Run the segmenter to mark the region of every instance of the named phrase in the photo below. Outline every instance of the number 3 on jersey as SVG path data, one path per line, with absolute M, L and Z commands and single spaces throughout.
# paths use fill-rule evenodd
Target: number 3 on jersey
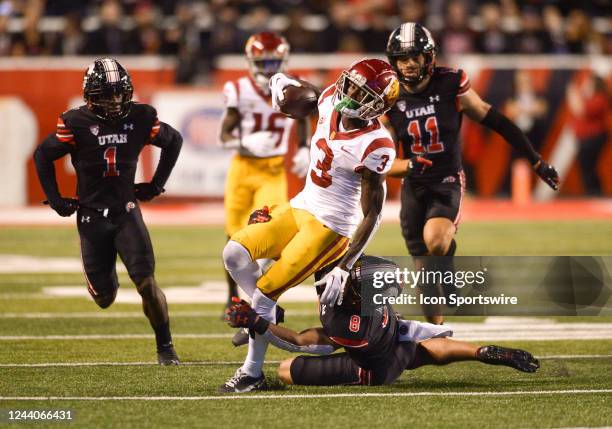
M 430 135 L 430 143 L 426 148 L 423 146 L 420 127 L 419 124 L 419 120 L 412 120 L 408 125 L 407 130 L 413 141 L 411 148 L 412 153 L 418 154 L 429 153 L 436 153 L 444 151 L 444 144 L 439 141 L 439 134 L 437 121 L 435 116 L 429 116 L 425 123 L 425 129 Z
M 332 150 L 330 149 L 323 137 L 316 142 L 316 146 L 323 151 L 324 156 L 323 159 L 318 159 L 316 164 L 316 168 L 320 170 L 322 174 L 318 175 L 313 168 L 310 172 L 310 177 L 313 182 L 314 183 L 319 186 L 325 188 L 329 187 L 332 183 L 332 176 L 328 172 L 331 168 L 334 155 Z

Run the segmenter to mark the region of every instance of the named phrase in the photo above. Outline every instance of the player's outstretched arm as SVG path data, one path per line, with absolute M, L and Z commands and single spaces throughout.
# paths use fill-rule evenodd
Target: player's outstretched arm
M 161 148 L 160 158 L 155 172 L 151 182 L 139 183 L 135 185 L 135 194 L 137 199 L 143 201 L 149 201 L 164 192 L 164 187 L 175 165 L 181 151 L 183 139 L 180 133 L 168 124 L 161 122 L 159 124 L 159 131 L 150 143 Z
M 34 153 L 34 160 L 37 173 L 39 180 L 50 206 L 61 216 L 70 216 L 77 208 L 77 201 L 71 198 L 63 198 L 60 193 L 57 185 L 54 161 L 61 158 L 70 152 L 72 148 L 70 144 L 60 142 L 55 133 L 50 133 L 37 148 Z
M 315 282 L 315 286 L 325 286 L 319 302 L 333 307 L 336 303 L 341 306 L 344 293 L 344 287 L 349 275 L 349 271 L 360 256 L 374 234 L 379 225 L 386 192 L 384 185 L 386 174 L 379 174 L 365 167 L 362 171 L 361 187 L 362 185 L 361 202 L 362 210 L 364 217 L 354 233 L 351 243 L 347 251 L 333 270 L 320 280 Z
M 260 317 L 250 306 L 246 301 L 241 300 L 226 310 L 226 322 L 232 327 L 237 328 L 246 327 L 252 332 L 263 336 L 268 339 L 271 343 L 277 347 L 290 352 L 322 355 L 332 353 L 337 347 L 325 333 L 322 328 L 311 328 L 299 333 L 290 329 L 285 328 L 272 323 Z
M 532 165 L 537 175 L 554 190 L 558 190 L 559 186 L 559 177 L 557 172 L 554 167 L 546 163 L 536 151 L 526 135 L 522 132 L 518 126 L 496 109 L 481 99 L 479 95 L 472 89 L 469 90 L 459 97 L 460 108 L 466 115 L 475 121 L 491 129 L 500 135 L 513 147 L 525 156 Z

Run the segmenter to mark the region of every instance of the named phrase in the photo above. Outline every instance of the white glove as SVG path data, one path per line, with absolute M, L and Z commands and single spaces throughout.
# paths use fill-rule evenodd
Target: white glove
M 308 171 L 310 162 L 310 151 L 308 147 L 300 147 L 297 151 L 292 159 L 293 164 L 291 170 L 291 172 L 301 178 L 305 177 Z
M 280 137 L 278 132 L 264 131 L 259 131 L 248 135 L 241 138 L 241 145 L 252 154 L 257 157 L 265 157 L 270 156 L 270 152 L 275 149 L 275 148 L 279 142 Z
M 336 304 L 341 305 L 343 300 L 344 288 L 350 273 L 336 266 L 332 271 L 319 281 L 315 282 L 315 286 L 325 285 L 325 288 L 321 295 L 320 300 L 321 304 L 325 304 L 332 308 Z
M 283 91 L 286 87 L 291 85 L 301 87 L 302 85 L 300 82 L 288 76 L 283 73 L 276 73 L 270 78 L 269 83 L 270 88 L 271 92 L 272 106 L 275 111 L 280 111 L 279 105 L 284 101 L 284 95 Z

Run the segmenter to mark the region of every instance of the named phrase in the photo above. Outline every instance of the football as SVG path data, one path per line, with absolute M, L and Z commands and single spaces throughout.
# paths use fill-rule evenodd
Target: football
M 317 94 L 312 88 L 290 85 L 283 89 L 284 98 L 283 102 L 279 104 L 280 111 L 284 114 L 295 119 L 300 119 L 306 117 L 316 106 L 318 98 Z

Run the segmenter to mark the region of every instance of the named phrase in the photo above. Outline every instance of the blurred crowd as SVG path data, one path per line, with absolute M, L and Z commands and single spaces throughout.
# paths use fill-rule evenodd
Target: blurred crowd
M 582 54 L 587 53 L 612 54 L 612 19 L 608 0 L 577 1 L 529 0 L 351 0 L 335 1 L 313 0 L 213 0 L 201 1 L 169 0 L 154 1 L 144 0 L 0 0 L 0 56 L 136 54 L 170 55 L 180 57 L 185 80 L 199 68 L 211 68 L 218 54 L 242 52 L 245 40 L 254 32 L 269 29 L 285 34 L 291 45 L 292 52 L 381 52 L 384 48 L 389 32 L 401 22 L 410 21 L 419 22 L 431 29 L 438 43 L 441 54 L 481 53 L 486 54 Z

